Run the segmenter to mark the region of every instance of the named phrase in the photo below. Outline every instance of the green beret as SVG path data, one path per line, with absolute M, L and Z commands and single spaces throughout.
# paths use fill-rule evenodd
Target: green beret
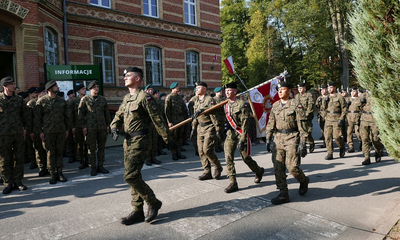
M 162 98 L 160 97 L 166 96 L 166 93 L 161 93 L 159 97 Z
M 174 89 L 176 86 L 177 88 L 178 82 L 174 82 L 170 85 L 170 89 Z
M 223 89 L 220 87 L 218 87 L 214 89 L 215 94 L 216 93 L 221 91 Z
M 147 89 L 152 88 L 152 84 L 148 84 L 147 86 L 146 84 L 145 90 L 149 90 Z

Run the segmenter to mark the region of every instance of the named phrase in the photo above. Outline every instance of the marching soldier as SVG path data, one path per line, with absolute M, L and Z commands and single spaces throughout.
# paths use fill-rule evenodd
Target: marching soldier
M 36 169 L 38 166 L 36 160 L 35 153 L 35 149 L 33 143 L 33 139 L 29 137 L 26 137 L 27 151 L 27 156 L 31 163 L 29 168 L 32 169 Z M 27 106 L 29 107 L 28 104 L 33 104 L 34 101 L 36 104 L 38 94 L 36 92 L 37 88 L 35 87 L 30 87 L 27 92 L 29 95 L 29 101 L 27 102 Z M 29 108 L 29 114 L 30 114 L 32 120 L 33 115 L 32 108 Z
M 71 163 L 77 161 L 76 152 L 76 145 L 74 141 L 73 136 L 72 130 L 71 130 L 66 141 L 65 148 L 65 155 L 68 159 L 68 162 Z M 67 93 L 67 98 L 68 96 L 67 102 L 69 114 L 70 114 L 71 105 L 74 98 L 75 100 L 75 97 L 76 99 L 74 90 L 69 90 Z
M 82 97 L 82 98 L 78 107 L 78 112 L 79 120 L 82 124 L 83 134 L 86 138 L 86 143 L 88 150 L 88 157 L 91 168 L 91 176 L 95 176 L 98 172 L 105 174 L 110 172 L 103 166 L 105 159 L 105 146 L 109 132 L 109 124 L 111 123 L 111 119 L 106 99 L 103 96 L 99 95 L 99 86 L 97 81 L 93 80 L 88 84 L 88 88 L 90 91 L 90 95 Z M 96 146 L 97 148 L 97 166 L 96 163 Z
M 217 138 L 220 139 L 221 137 L 219 130 L 218 122 L 215 115 L 212 113 L 203 114 L 199 116 L 200 113 L 209 108 L 215 106 L 213 98 L 206 93 L 207 89 L 207 84 L 203 82 L 196 82 L 196 92 L 197 98 L 195 98 L 193 108 L 195 113 L 191 116 L 193 120 L 192 125 L 192 132 L 197 130 L 197 141 L 198 151 L 204 171 L 204 172 L 200 177 L 199 175 L 199 180 L 205 180 L 212 179 L 211 170 L 211 164 L 215 167 L 214 174 L 214 179 L 219 179 L 221 175 L 222 169 L 220 162 L 214 152 L 215 139 Z
M 345 124 L 344 120 L 347 112 L 347 106 L 344 97 L 340 94 L 336 93 L 335 82 L 329 82 L 328 87 L 329 96 L 325 97 L 323 104 L 325 104 L 327 115 L 326 115 L 324 132 L 325 136 L 325 141 L 328 155 L 324 158 L 327 160 L 333 159 L 333 139 L 335 139 L 336 144 L 340 147 L 340 156 L 342 159 L 345 155 L 345 147 L 344 142 L 341 136 L 342 132 L 341 127 Z
M 318 113 L 317 117 L 318 121 L 321 131 L 322 136 L 320 140 L 323 140 L 323 145 L 320 147 L 322 148 L 326 148 L 324 131 L 326 112 L 326 108 L 325 104 L 323 104 L 326 97 L 328 96 L 327 87 L 326 85 L 322 85 L 320 89 L 321 91 L 321 96 L 318 97 L 316 101 L 316 108 L 318 109 Z
M 199 156 L 197 141 L 197 125 L 193 125 L 192 123 L 191 128 L 192 126 L 190 137 L 193 143 L 193 144 L 195 151 L 195 155 Z M 194 106 L 195 102 L 198 98 L 196 90 L 196 88 L 194 88 L 194 92 L 195 96 L 194 96 L 190 99 L 188 103 L 188 107 L 189 115 L 192 116 L 193 116 L 194 112 Z
M 314 114 L 314 102 L 313 97 L 310 93 L 306 93 L 306 84 L 304 83 L 300 83 L 299 82 L 298 87 L 299 94 L 296 95 L 295 98 L 300 104 L 298 105 L 302 107 L 298 109 L 304 112 L 304 114 L 298 115 L 301 121 L 301 124 L 303 124 L 303 129 L 308 132 L 308 137 L 307 139 L 310 146 L 309 152 L 311 153 L 315 150 L 315 145 L 314 140 L 312 136 L 312 129 L 313 125 L 312 122 Z M 304 115 L 304 117 L 300 117 L 303 116 Z
M 139 89 L 143 76 L 142 70 L 135 67 L 128 67 L 124 72 L 124 76 L 125 86 L 129 88 L 129 93 L 125 97 L 111 124 L 113 139 L 117 141 L 118 135 L 118 128 L 124 126 L 125 135 L 124 146 L 124 164 L 125 168 L 124 179 L 130 186 L 131 190 L 133 211 L 128 216 L 121 219 L 121 224 L 128 225 L 143 221 L 150 222 L 154 220 L 158 214 L 158 210 L 162 207 L 162 202 L 157 199 L 153 191 L 142 179 L 141 170 L 148 154 L 149 146 L 149 139 L 148 137 L 150 124 L 153 124 L 159 133 L 168 144 L 170 148 L 176 148 L 177 146 L 174 142 L 168 135 L 169 131 L 167 126 L 160 116 L 157 103 L 151 95 Z M 143 208 L 144 200 L 148 205 L 148 211 L 145 218 Z
M 285 81 L 278 84 L 278 93 L 281 100 L 274 103 L 270 113 L 269 120 L 266 129 L 266 141 L 267 150 L 271 152 L 270 145 L 272 135 L 274 135 L 274 146 L 272 150 L 274 155 L 272 158 L 274 167 L 276 184 L 281 193 L 275 198 L 271 199 L 272 204 L 280 204 L 289 202 L 288 189 L 286 179 L 286 167 L 290 174 L 300 182 L 299 194 L 302 195 L 306 194 L 308 190 L 309 179 L 299 167 L 300 163 L 300 158 L 305 156 L 307 154 L 306 143 L 308 133 L 301 122 L 305 121 L 306 112 L 301 109 L 302 107 L 301 103 L 294 99 L 289 99 L 291 85 Z
M 149 155 L 147 160 L 145 161 L 146 165 L 150 166 L 151 165 L 154 163 L 155 164 L 159 164 L 162 162 L 158 160 L 157 161 L 156 156 L 158 148 L 158 140 L 159 134 L 158 136 L 157 131 L 154 126 L 155 125 L 150 125 L 149 134 L 150 144 Z M 152 86 L 153 85 L 150 84 L 146 85 L 145 90 L 147 93 L 153 96 L 154 91 Z
M 254 182 L 259 183 L 262 179 L 265 170 L 257 164 L 258 163 L 251 158 L 251 145 L 248 134 L 249 123 L 248 120 L 250 117 L 250 106 L 245 102 L 236 96 L 237 92 L 237 83 L 229 83 L 225 85 L 225 94 L 229 101 L 224 106 L 225 115 L 230 126 L 224 145 L 225 156 L 227 168 L 227 175 L 231 183 L 229 185 L 224 191 L 227 193 L 236 192 L 239 188 L 236 179 L 236 172 L 234 164 L 234 154 L 237 147 L 243 160 L 246 164 L 255 174 Z
M 8 76 L 1 79 L 0 83 L 4 92 L 0 94 L 0 163 L 1 177 L 5 186 L 3 190 L 3 194 L 9 194 L 14 188 L 24 192 L 27 188 L 22 182 L 24 171 L 24 155 L 25 141 L 27 133 L 30 133 L 31 123 L 31 118 L 26 104 L 23 100 L 21 96 L 15 94 L 15 83 L 12 77 Z
M 171 93 L 166 97 L 165 102 L 165 113 L 167 122 L 169 127 L 171 127 L 185 120 L 188 115 L 186 106 L 182 98 L 179 94 L 179 89 L 178 82 L 175 82 L 170 85 Z M 177 143 L 178 147 L 175 151 L 175 149 L 171 150 L 172 154 L 172 159 L 175 160 L 182 159 L 186 159 L 186 156 L 182 155 L 181 152 L 182 146 L 181 142 L 181 138 L 184 133 L 184 127 L 180 127 L 172 131 L 172 139 Z
M 358 90 L 356 86 L 355 85 L 352 89 L 350 98 L 346 99 L 348 107 L 347 118 L 348 123 L 347 134 L 347 143 L 349 147 L 348 152 L 348 153 L 352 153 L 355 152 L 354 148 L 353 137 L 353 133 L 354 131 L 357 137 L 357 138 L 360 142 L 360 151 L 362 145 L 361 141 L 360 132 L 359 127 L 360 129 L 361 106 L 362 105 L 359 97 L 358 96 Z
M 225 122 L 225 115 L 223 107 L 219 108 L 221 109 L 214 110 L 217 112 L 215 114 L 217 118 L 219 130 L 219 133 L 221 137 L 221 139 L 217 139 L 216 142 L 215 152 L 219 152 L 223 151 L 224 134 Z M 218 87 L 214 89 L 214 91 L 216 95 L 214 98 L 215 103 L 218 104 L 226 100 L 225 96 L 224 98 L 224 93 L 222 88 L 220 87 Z

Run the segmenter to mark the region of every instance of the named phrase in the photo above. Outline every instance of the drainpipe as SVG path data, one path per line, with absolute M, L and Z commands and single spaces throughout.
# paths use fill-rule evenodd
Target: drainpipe
M 67 30 L 67 18 L 66 13 L 67 15 L 66 6 L 66 0 L 63 0 L 63 14 L 64 12 L 63 21 L 63 29 L 64 35 L 63 33 L 64 39 L 64 47 L 65 61 L 65 65 L 69 65 L 68 48 Z

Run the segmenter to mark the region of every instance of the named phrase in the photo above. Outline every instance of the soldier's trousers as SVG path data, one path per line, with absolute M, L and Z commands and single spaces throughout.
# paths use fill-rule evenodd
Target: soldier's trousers
M 34 145 L 33 141 L 27 133 L 26 139 L 26 143 L 28 158 L 29 159 L 31 163 L 35 163 L 36 162 L 35 153 Z
M 360 126 L 356 123 L 349 121 L 348 120 L 347 137 L 347 143 L 349 147 L 350 148 L 354 148 L 353 137 L 353 132 L 355 132 L 356 136 L 359 141 L 361 141 L 360 130 Z
M 129 139 L 125 139 L 124 144 L 124 164 L 125 168 L 124 175 L 124 179 L 130 186 L 132 199 L 131 204 L 133 207 L 133 211 L 142 211 L 144 201 L 151 205 L 158 201 L 153 191 L 143 180 L 141 172 L 144 162 L 148 156 L 148 145 L 148 135 L 142 135 Z
M 283 193 L 287 193 L 288 191 L 287 183 L 286 179 L 287 177 L 286 172 L 286 168 L 292 176 L 296 179 L 301 183 L 302 183 L 306 180 L 305 175 L 299 167 L 300 163 L 300 157 L 297 153 L 297 151 L 299 140 L 294 144 L 282 145 L 282 142 L 276 142 L 274 138 L 274 145 L 272 151 L 272 161 L 274 166 L 274 170 L 277 188 Z M 276 146 L 280 146 L 279 148 Z
M 88 129 L 87 132 L 86 139 L 86 143 L 88 150 L 88 156 L 89 162 L 92 168 L 94 168 L 97 166 L 103 166 L 105 159 L 105 146 L 107 139 L 107 130 L 105 129 Z M 98 165 L 96 165 L 96 147 L 97 149 L 97 159 Z
M 342 138 L 341 137 L 342 133 L 342 129 L 339 127 L 337 122 L 325 122 L 324 135 L 325 133 L 325 142 L 328 154 L 333 154 L 333 140 L 334 138 L 336 143 L 341 149 L 344 148 L 345 148 L 344 142 Z
M 21 134 L 8 135 L 4 135 L 0 136 L 0 168 L 1 176 L 4 182 L 4 185 L 12 184 L 16 182 L 20 182 L 23 178 L 24 172 L 24 157 L 25 143 L 22 132 L 21 130 Z
M 63 167 L 63 151 L 65 144 L 66 139 L 66 135 L 65 132 L 63 133 L 45 133 L 44 136 L 44 149 L 46 150 L 47 156 L 47 167 L 51 175 L 58 171 L 62 171 Z
M 38 165 L 40 170 L 44 170 L 47 169 L 47 156 L 46 151 L 43 146 L 43 142 L 41 141 L 40 136 L 39 134 L 34 134 L 34 139 L 33 143 L 35 150 L 36 162 Z
M 370 157 L 370 152 L 371 148 L 368 142 L 372 142 L 372 144 L 375 150 L 375 152 L 382 152 L 384 147 L 379 138 L 379 133 L 378 126 L 374 123 L 363 121 L 361 121 L 360 132 L 361 137 L 362 141 L 362 151 L 365 157 Z
M 318 122 L 320 127 L 323 140 L 325 143 L 324 127 L 325 129 L 325 119 L 323 117 L 319 116 L 318 117 Z
M 76 128 L 76 132 L 74 136 L 73 136 L 75 144 L 76 144 L 76 157 L 78 162 L 79 160 L 80 164 L 84 164 L 85 162 L 85 158 L 87 158 L 88 150 L 86 145 L 85 138 L 83 134 L 83 129 L 81 128 Z
M 308 135 L 307 142 L 311 145 L 315 144 L 314 143 L 314 140 L 312 136 L 312 126 L 313 128 L 312 120 L 307 120 L 305 121 L 301 121 L 302 127 L 307 131 Z
M 225 138 L 224 147 L 225 157 L 227 168 L 227 175 L 231 182 L 236 182 L 236 173 L 234 161 L 234 154 L 237 147 L 237 145 L 239 141 L 239 134 L 235 132 L 233 131 L 235 130 L 228 130 L 226 140 Z M 247 145 L 244 150 L 240 153 L 242 159 L 249 168 L 255 173 L 259 172 L 260 168 L 256 161 L 255 161 L 251 158 L 252 157 L 247 155 Z
M 214 126 L 211 123 L 210 125 L 203 127 L 199 125 L 197 127 L 197 141 L 198 151 L 204 171 L 205 173 L 209 173 L 211 170 L 211 163 L 216 169 L 220 169 L 222 168 L 219 160 L 214 151 L 214 150 L 216 135 Z
M 186 128 L 182 127 L 180 127 L 171 131 L 171 137 L 175 142 L 178 146 L 177 148 L 178 150 L 173 149 L 171 152 L 172 154 L 176 154 L 177 152 L 181 152 L 182 142 L 181 142 L 183 134 L 185 134 L 184 129 Z M 175 123 L 173 124 L 175 125 L 179 123 L 179 122 Z

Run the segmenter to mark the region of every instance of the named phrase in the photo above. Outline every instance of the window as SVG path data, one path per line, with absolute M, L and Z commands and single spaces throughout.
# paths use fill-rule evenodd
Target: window
M 159 48 L 153 47 L 147 47 L 145 48 L 146 70 L 146 82 L 147 84 L 151 84 L 157 86 L 161 86 L 162 84 L 162 77 L 161 56 L 161 51 Z
M 187 24 L 196 25 L 196 0 L 184 0 L 184 5 L 185 23 Z
M 94 64 L 100 64 L 102 67 L 103 83 L 106 84 L 114 84 L 115 82 L 114 60 L 114 44 L 108 41 L 100 40 L 97 40 L 93 41 L 93 50 Z
M 53 30 L 49 28 L 45 28 L 45 45 L 46 59 L 46 63 L 49 65 L 57 65 L 59 64 L 58 57 L 58 39 L 57 34 Z
M 97 6 L 102 7 L 110 8 L 110 0 L 90 0 L 90 4 L 93 5 Z
M 158 17 L 158 0 L 143 0 L 143 14 L 149 16 L 154 17 Z
M 4 26 L 0 24 L 0 46 L 13 46 L 13 40 L 12 29 L 6 26 Z
M 187 81 L 187 85 L 189 86 L 193 86 L 195 82 L 199 82 L 199 57 L 198 53 L 194 52 L 187 52 L 186 55 L 186 61 Z

